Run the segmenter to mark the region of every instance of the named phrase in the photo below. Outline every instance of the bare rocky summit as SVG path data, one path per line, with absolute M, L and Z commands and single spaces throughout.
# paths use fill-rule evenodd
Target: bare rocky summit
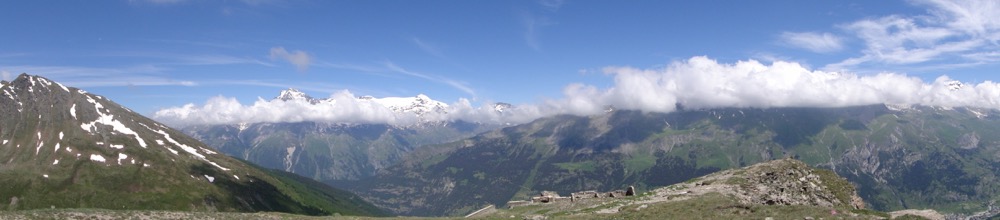
M 546 204 L 526 205 L 498 211 L 492 216 L 535 218 L 563 217 L 587 219 L 648 217 L 687 218 L 694 217 L 713 218 L 726 217 L 730 215 L 745 217 L 754 216 L 783 218 L 787 217 L 804 218 L 842 218 L 855 219 L 889 218 L 887 214 L 865 209 L 865 204 L 857 194 L 854 186 L 845 179 L 828 170 L 815 169 L 800 161 L 793 159 L 781 159 L 761 163 L 742 168 L 720 171 L 682 183 L 656 189 L 639 195 L 633 198 L 618 199 L 593 200 L 567 205 L 550 205 Z
M 857 194 L 854 186 L 845 179 L 836 175 L 831 171 L 814 169 L 800 161 L 792 159 L 782 159 L 761 163 L 738 169 L 725 170 L 678 184 L 653 190 L 653 194 L 644 201 L 636 201 L 636 203 L 654 203 L 688 199 L 713 193 L 732 197 L 739 203 L 743 205 L 798 205 L 834 208 L 865 209 L 865 205 L 863 201 Z

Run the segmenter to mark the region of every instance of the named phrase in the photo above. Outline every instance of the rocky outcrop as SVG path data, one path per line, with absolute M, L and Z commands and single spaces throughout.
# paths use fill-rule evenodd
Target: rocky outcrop
M 734 197 L 738 202 L 747 205 L 803 205 L 825 207 L 839 207 L 853 209 L 865 209 L 865 203 L 857 194 L 855 187 L 849 182 L 831 171 L 815 169 L 800 161 L 792 159 L 782 159 L 757 164 L 743 168 L 717 172 L 688 182 L 654 190 L 654 198 L 667 198 L 651 200 L 656 201 L 684 200 L 712 193 L 717 193 Z
M 780 205 L 808 205 L 826 207 L 830 207 L 848 205 L 856 209 L 864 208 L 864 204 L 854 191 L 854 187 L 844 179 L 836 176 L 825 178 L 801 161 L 790 159 L 783 159 L 754 165 L 737 171 L 743 174 L 730 177 L 729 182 L 738 183 L 734 194 L 742 203 L 751 204 Z

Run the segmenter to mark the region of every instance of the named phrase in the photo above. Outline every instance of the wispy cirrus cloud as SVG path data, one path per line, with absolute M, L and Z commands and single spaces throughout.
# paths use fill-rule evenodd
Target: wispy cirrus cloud
M 475 90 L 470 87 L 467 83 L 460 81 L 444 77 L 434 75 L 430 75 L 407 70 L 391 62 L 385 62 L 384 65 L 389 71 L 419 78 L 445 84 L 463 92 L 470 95 L 474 97 L 476 96 Z
M 176 79 L 168 77 L 163 73 L 166 69 L 153 65 L 137 65 L 139 66 L 117 67 L 92 67 L 70 66 L 3 66 L 1 71 L 11 73 L 26 73 L 34 75 L 41 75 L 60 82 L 69 86 L 80 87 L 102 87 L 125 86 L 166 86 L 170 85 L 179 86 L 194 86 L 199 84 L 193 81 Z
M 148 3 L 162 5 L 169 5 L 181 3 L 187 1 L 185 0 L 129 0 L 129 2 L 134 3 Z
M 539 4 L 546 8 L 547 9 L 554 11 L 558 10 L 567 2 L 564 0 L 539 0 Z
M 552 21 L 547 18 L 534 15 L 527 13 L 522 13 L 520 17 L 524 28 L 523 36 L 524 40 L 529 47 L 536 51 L 542 51 L 541 44 L 539 37 L 541 31 L 544 27 L 554 25 L 558 23 Z
M 374 75 L 385 77 L 403 76 L 416 78 L 446 85 L 476 98 L 476 91 L 467 83 L 459 80 L 432 74 L 428 74 L 410 70 L 398 65 L 391 61 L 385 61 L 375 65 L 363 65 L 355 64 L 335 63 L 321 62 L 315 65 L 319 67 L 343 69 Z
M 800 32 L 783 32 L 780 36 L 782 42 L 794 47 L 802 48 L 811 51 L 819 53 L 824 53 L 835 52 L 843 49 L 842 39 L 830 33 Z
M 995 1 L 965 0 L 952 1 L 940 0 L 919 0 L 913 2 L 919 6 L 927 6 L 929 13 L 915 16 L 893 15 L 864 19 L 836 26 L 862 42 L 861 54 L 838 62 L 826 65 L 823 70 L 853 70 L 867 66 L 878 66 L 882 65 L 901 66 L 905 68 L 936 69 L 955 67 L 965 67 L 1000 62 L 1000 60 L 991 59 L 990 52 L 1000 50 L 1000 15 L 1000 2 Z
M 439 48 L 439 47 L 424 41 L 419 38 L 413 37 L 415 38 L 411 38 L 411 42 L 412 42 L 420 49 L 424 52 L 435 57 L 442 59 L 448 59 L 444 54 Z
M 291 52 L 287 51 L 284 47 L 274 47 L 270 49 L 270 53 L 269 55 L 272 60 L 278 60 L 276 59 L 284 60 L 294 65 L 300 71 L 306 71 L 313 60 L 312 56 L 305 52 L 300 50 L 296 50 Z
M 210 65 L 226 65 L 249 64 L 271 67 L 275 67 L 275 64 L 251 57 L 244 57 L 220 54 L 178 54 L 151 52 L 114 52 L 99 55 L 112 57 L 137 58 L 146 59 L 151 65 L 162 66 L 187 66 Z

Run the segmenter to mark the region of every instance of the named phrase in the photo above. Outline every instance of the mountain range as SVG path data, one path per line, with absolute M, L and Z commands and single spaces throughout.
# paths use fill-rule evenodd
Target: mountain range
M 319 121 L 270 123 L 266 122 L 210 125 L 194 125 L 181 128 L 189 135 L 226 154 L 246 160 L 265 167 L 287 171 L 319 180 L 356 180 L 374 175 L 376 171 L 396 163 L 406 154 L 422 146 L 455 141 L 497 128 L 503 125 L 460 121 L 443 121 L 425 120 L 421 124 L 403 126 L 386 124 L 344 123 L 323 122 Z M 358 99 L 377 103 L 399 113 L 413 113 L 419 117 L 429 114 L 447 114 L 447 105 L 421 94 L 414 97 L 392 97 L 376 98 L 369 96 L 358 97 Z M 331 99 L 317 99 L 295 89 L 282 90 L 274 100 L 289 101 L 306 101 L 312 104 L 330 104 L 336 101 Z M 513 107 L 509 104 L 498 103 L 494 108 L 498 113 Z
M 969 213 L 987 210 L 1000 196 L 1000 148 L 1000 138 L 993 135 L 1000 131 L 1000 112 L 987 109 L 881 105 L 834 108 L 768 108 L 691 109 L 668 113 L 615 110 L 602 115 L 588 116 L 565 115 L 538 119 L 530 123 L 499 129 L 454 142 L 421 147 L 406 155 L 399 163 L 380 170 L 372 177 L 354 181 L 325 181 L 333 185 L 352 190 L 382 208 L 404 215 L 450 216 L 464 214 L 487 205 L 503 206 L 507 201 L 525 199 L 542 191 L 555 191 L 561 194 L 587 190 L 605 191 L 630 186 L 643 190 L 682 182 L 704 174 L 781 158 L 797 158 L 812 166 L 833 170 L 857 186 L 860 196 L 874 209 L 881 211 L 931 208 L 950 213 Z
M 67 87 L 42 77 L 21 74 L 12 82 L 0 81 L 0 155 L 0 191 L 0 210 L 13 210 L 52 208 L 79 208 L 247 212 L 272 211 L 314 215 L 380 215 L 385 213 L 352 194 L 293 174 L 261 168 L 218 152 L 179 131 L 140 115 L 104 97 L 75 88 Z
M 433 99 L 423 94 L 419 94 L 414 97 L 390 97 L 376 98 L 372 96 L 362 96 L 357 99 L 376 103 L 386 107 L 393 111 L 401 113 L 412 113 L 421 116 L 431 113 L 442 114 L 447 114 L 447 110 L 448 104 Z M 335 104 L 336 100 L 331 98 L 325 99 L 318 99 L 308 95 L 294 88 L 290 88 L 282 91 L 274 100 L 291 101 L 299 100 L 308 102 L 312 104 Z
M 427 121 L 414 125 L 315 122 L 275 123 L 250 123 L 190 126 L 182 132 L 140 115 L 101 96 L 24 73 L 11 82 L 0 81 L 0 161 L 0 197 L 0 209 L 83 208 L 200 211 L 274 211 L 315 215 L 381 215 L 385 209 L 396 215 L 439 216 L 463 215 L 490 205 L 501 207 L 511 200 L 526 200 L 545 190 L 565 195 L 586 190 L 608 191 L 632 186 L 643 192 L 674 184 L 704 180 L 701 175 L 783 158 L 797 159 L 812 167 L 828 169 L 847 179 L 869 208 L 882 211 L 931 208 L 948 213 L 993 213 L 1000 191 L 1000 138 L 990 134 L 1000 133 L 1000 111 L 989 109 L 890 105 L 886 104 L 833 108 L 763 108 L 684 109 L 666 114 L 610 108 L 606 113 L 591 116 L 557 115 L 514 126 L 458 121 Z M 417 114 L 448 114 L 446 105 L 423 96 L 404 98 L 357 98 L 382 103 L 393 111 Z M 292 89 L 283 91 L 275 100 L 328 103 Z M 499 103 L 494 109 L 499 113 L 514 106 Z M 314 180 L 349 190 L 337 190 Z

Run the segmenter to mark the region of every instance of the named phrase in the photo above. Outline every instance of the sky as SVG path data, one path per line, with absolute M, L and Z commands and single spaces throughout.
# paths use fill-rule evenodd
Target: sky
M 423 94 L 452 106 L 452 119 L 522 122 L 554 114 L 595 114 L 607 107 L 663 112 L 675 111 L 677 104 L 697 108 L 728 107 L 839 106 L 881 103 L 1000 108 L 1000 74 L 996 74 L 1000 58 L 1000 2 L 959 0 L 865 1 L 584 1 L 562 0 L 522 1 L 383 1 L 159 0 L 53 1 L 0 1 L 0 77 L 8 81 L 22 73 L 37 75 L 105 96 L 154 119 L 187 124 L 304 120 L 311 118 L 260 118 L 293 107 L 271 101 L 281 89 L 296 88 L 318 98 L 340 98 L 367 95 L 378 97 L 410 97 Z M 510 115 L 489 115 L 492 102 L 508 102 L 521 107 Z M 350 115 L 337 107 L 316 109 L 316 114 L 341 114 L 344 119 L 366 110 L 355 105 Z M 954 80 L 966 85 L 958 90 L 948 87 Z M 393 122 L 389 119 L 373 119 L 368 122 Z

